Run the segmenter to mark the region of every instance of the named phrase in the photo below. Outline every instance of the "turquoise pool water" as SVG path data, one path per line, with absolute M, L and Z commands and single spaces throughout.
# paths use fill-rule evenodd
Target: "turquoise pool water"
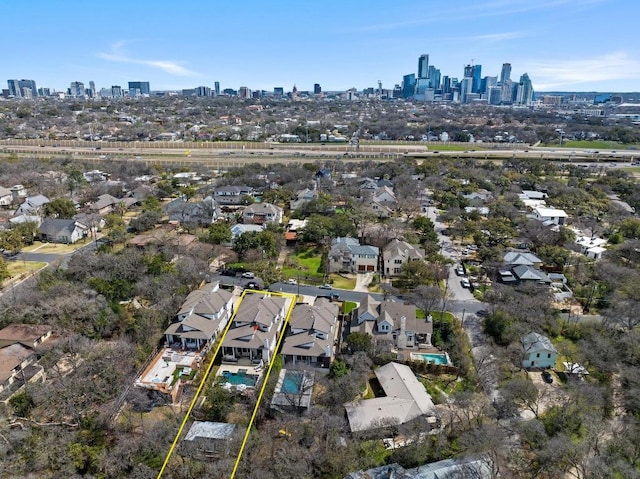
M 233 373 L 228 371 L 224 371 L 220 374 L 225 378 L 225 381 L 235 386 L 242 384 L 251 387 L 255 387 L 258 377 L 254 375 L 250 375 L 245 373 L 241 371 L 237 373 Z
M 411 353 L 411 360 L 420 360 L 424 361 L 428 363 L 443 365 L 449 364 L 448 358 L 446 354 L 434 353 Z
M 287 370 L 283 379 L 281 390 L 282 393 L 296 394 L 300 393 L 300 388 L 303 381 L 302 373 L 298 371 L 293 371 Z

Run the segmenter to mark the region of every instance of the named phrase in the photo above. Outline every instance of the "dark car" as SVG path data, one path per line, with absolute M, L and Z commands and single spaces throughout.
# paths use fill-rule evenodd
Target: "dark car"
M 484 317 L 488 316 L 489 312 L 486 310 L 480 310 L 476 312 L 476 316 L 480 317 Z
M 228 276 L 235 277 L 236 275 L 236 271 L 231 269 L 222 269 L 221 271 L 220 269 L 220 274 L 224 276 Z
M 550 384 L 553 383 L 553 378 L 550 372 L 545 370 L 545 371 L 542 372 L 542 377 L 544 381 L 545 382 Z

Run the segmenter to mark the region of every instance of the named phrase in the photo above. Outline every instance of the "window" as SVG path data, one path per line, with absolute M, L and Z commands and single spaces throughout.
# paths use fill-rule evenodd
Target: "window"
M 550 358 L 551 358 L 551 353 L 548 353 L 547 357 Z
M 537 353 L 536 356 L 538 358 L 540 358 L 540 353 Z

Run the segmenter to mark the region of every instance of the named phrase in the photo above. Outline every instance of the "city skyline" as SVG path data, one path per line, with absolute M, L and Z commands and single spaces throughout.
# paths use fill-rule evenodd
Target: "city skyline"
M 20 38 L 14 48 L 6 48 L 0 70 L 6 79 L 34 79 L 39 86 L 66 92 L 71 82 L 94 83 L 98 90 L 116 85 L 127 86 L 130 81 L 148 81 L 154 91 L 204 87 L 213 88 L 217 80 L 222 89 L 245 87 L 272 91 L 274 87 L 312 91 L 317 82 L 324 92 L 377 87 L 380 80 L 384 89 L 393 89 L 407 73 L 418 73 L 416 59 L 426 52 L 444 76 L 463 78 L 465 64 L 482 64 L 482 76 L 500 76 L 503 63 L 512 64 L 512 79 L 527 73 L 535 91 L 591 91 L 630 92 L 640 90 L 640 54 L 633 47 L 633 22 L 640 11 L 640 4 L 611 0 L 542 0 L 534 5 L 504 0 L 475 2 L 466 0 L 436 9 L 412 0 L 397 9 L 384 8 L 383 2 L 352 2 L 346 12 L 343 3 L 328 1 L 319 6 L 278 0 L 267 7 L 251 0 L 243 4 L 243 10 L 228 4 L 175 5 L 161 0 L 150 6 L 116 0 L 93 16 L 83 9 L 70 8 L 72 3 L 34 0 L 28 16 L 20 9 L 4 9 L 6 38 Z

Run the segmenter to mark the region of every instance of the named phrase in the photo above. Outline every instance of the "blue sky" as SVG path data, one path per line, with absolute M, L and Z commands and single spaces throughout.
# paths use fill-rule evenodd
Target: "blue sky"
M 63 90 L 73 81 L 95 81 L 97 89 L 117 84 L 126 87 L 128 81 L 150 81 L 152 90 L 181 89 L 220 82 L 222 88 L 272 89 L 276 86 L 310 91 L 317 82 L 326 90 L 362 89 L 382 82 L 384 89 L 401 82 L 403 74 L 416 72 L 419 55 L 430 54 L 430 63 L 441 70 L 441 74 L 461 78 L 465 63 L 482 64 L 482 75 L 498 76 L 503 62 L 512 63 L 512 80 L 527 72 L 536 91 L 640 91 L 640 51 L 637 34 L 640 9 L 638 0 L 458 0 L 450 3 L 423 0 L 377 1 L 288 1 L 284 0 L 228 2 L 222 1 L 111 1 L 103 3 L 62 0 L 32 0 L 23 5 L 13 2 L 2 7 L 2 30 L 3 50 L 0 61 L 3 89 L 7 79 L 35 79 L 38 85 Z

